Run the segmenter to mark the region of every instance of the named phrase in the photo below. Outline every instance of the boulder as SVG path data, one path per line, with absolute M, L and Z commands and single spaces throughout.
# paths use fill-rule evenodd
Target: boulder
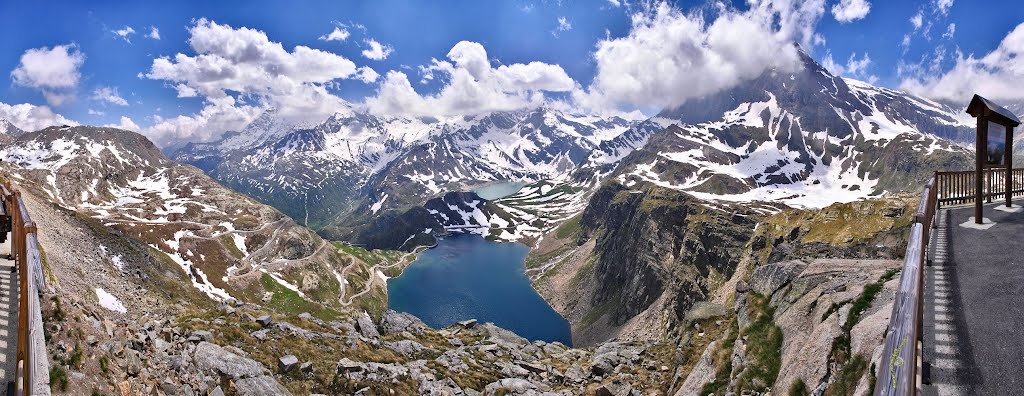
M 406 313 L 400 313 L 392 310 L 388 310 L 383 315 L 381 321 L 381 328 L 385 334 L 396 334 L 408 331 L 412 333 L 420 333 L 429 328 L 421 320 L 413 315 Z
M 363 371 L 365 367 L 364 367 L 363 363 L 354 361 L 348 358 L 342 358 L 337 364 L 337 373 L 341 374 L 346 373 L 356 372 Z
M 256 322 L 262 326 L 263 327 L 269 327 L 273 322 L 272 317 L 269 315 L 263 315 L 256 318 Z
M 239 396 L 290 396 L 291 394 L 288 390 L 281 385 L 271 376 L 259 376 L 257 377 L 247 378 L 237 381 L 235 385 L 236 391 Z
M 407 356 L 411 356 L 424 350 L 425 348 L 423 345 L 415 341 L 409 340 L 401 340 L 396 342 L 388 342 L 384 343 L 385 347 L 386 347 L 402 355 Z
M 196 347 L 194 354 L 194 364 L 200 369 L 237 379 L 255 377 L 263 375 L 265 369 L 262 365 L 254 360 L 240 356 L 217 345 L 207 342 L 201 342 Z
M 290 371 L 296 367 L 299 362 L 296 356 L 292 355 L 286 355 L 278 359 L 278 366 L 280 373 L 286 373 Z
M 597 396 L 630 396 L 634 394 L 632 386 L 627 383 L 622 382 L 618 380 L 616 380 L 602 385 L 596 389 L 594 394 Z
M 541 392 L 546 392 L 550 391 L 550 387 L 546 384 L 533 382 L 529 380 L 517 378 L 504 378 L 489 384 L 485 388 L 485 394 L 503 394 L 498 391 L 504 391 L 504 393 L 517 394 L 533 394 Z
M 364 311 L 361 314 L 357 315 L 356 322 L 356 327 L 360 334 L 365 337 L 370 338 L 378 338 L 380 334 L 376 326 L 370 317 L 369 314 Z
M 143 368 L 143 363 L 139 352 L 129 349 L 126 354 L 126 372 L 130 375 L 135 376 L 139 375 Z
M 459 325 L 467 329 L 472 328 L 477 324 L 477 320 L 475 319 L 468 319 L 470 320 L 465 320 L 457 322 Z
M 200 341 L 210 342 L 214 339 L 211 332 L 206 330 L 196 330 L 191 333 L 189 337 L 189 341 L 196 342 L 202 342 Z
M 754 270 L 750 278 L 750 289 L 764 296 L 770 296 L 798 275 L 807 267 L 806 263 L 800 260 L 789 261 L 767 264 L 763 265 Z
M 529 341 L 511 331 L 499 327 L 491 323 L 486 323 L 476 327 L 483 331 L 488 336 L 488 340 L 502 346 L 523 346 L 529 344 Z

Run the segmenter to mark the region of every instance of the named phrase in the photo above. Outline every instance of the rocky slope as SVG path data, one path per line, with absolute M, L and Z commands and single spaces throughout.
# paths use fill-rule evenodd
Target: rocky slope
M 721 297 L 719 293 L 758 265 L 792 259 L 817 258 L 892 258 L 901 256 L 910 220 L 914 197 L 877 199 L 832 205 L 822 210 L 808 210 L 704 201 L 674 190 L 650 184 L 628 187 L 612 182 L 599 189 L 582 215 L 549 233 L 527 259 L 528 273 L 543 296 L 572 323 L 574 341 L 580 345 L 591 345 L 615 337 L 659 339 L 677 332 L 692 310 Z
M 63 226 L 41 226 L 44 246 L 61 246 L 65 240 L 89 242 L 69 245 L 79 250 L 56 253 L 83 258 L 102 272 L 104 280 L 135 277 L 138 267 L 150 267 L 156 261 L 176 283 L 178 277 L 212 300 L 268 301 L 325 316 L 335 315 L 342 306 L 345 279 L 339 274 L 350 275 L 353 289 L 380 285 L 373 282 L 367 261 L 341 250 L 272 208 L 223 187 L 195 168 L 168 160 L 145 137 L 131 132 L 107 128 L 81 127 L 55 127 L 24 134 L 0 149 L 5 172 L 33 198 L 34 213 L 51 218 L 47 222 Z M 56 271 L 66 276 L 92 277 L 77 263 Z M 128 288 L 112 287 L 104 290 L 113 295 L 113 301 L 134 299 Z M 86 289 L 104 284 L 101 279 L 82 285 Z M 76 290 L 79 295 L 93 294 L 92 290 Z M 69 285 L 80 285 L 74 278 L 67 278 Z M 79 230 L 107 236 L 99 238 Z

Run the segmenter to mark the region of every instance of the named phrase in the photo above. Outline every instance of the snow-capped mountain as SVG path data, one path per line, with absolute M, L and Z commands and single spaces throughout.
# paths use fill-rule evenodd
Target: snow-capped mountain
M 0 143 L 8 143 L 18 136 L 24 134 L 24 131 L 19 128 L 12 123 L 5 119 L 0 118 Z
M 209 297 L 216 299 L 252 297 L 252 283 L 266 273 L 286 287 L 297 282 L 294 275 L 314 263 L 327 267 L 318 270 L 330 272 L 331 265 L 342 266 L 335 249 L 325 249 L 327 242 L 275 209 L 222 186 L 197 169 L 168 160 L 151 141 L 136 133 L 117 128 L 79 127 L 53 127 L 20 135 L 9 144 L 0 147 L 0 171 L 11 176 L 16 185 L 61 208 L 93 220 L 96 226 L 125 239 L 141 243 L 145 250 L 157 253 L 154 259 L 175 264 L 181 271 L 170 271 Z M 130 273 L 118 256 L 104 258 L 119 271 Z
M 772 70 L 733 89 L 696 99 L 644 121 L 579 116 L 546 107 L 471 117 L 406 119 L 381 117 L 346 109 L 313 128 L 296 128 L 286 132 L 258 125 L 246 129 L 265 133 L 248 141 L 255 143 L 241 146 L 229 140 L 201 147 L 192 145 L 180 150 L 174 158 L 200 166 L 218 180 L 331 235 L 346 235 L 353 228 L 373 223 L 372 219 L 392 210 L 404 211 L 445 195 L 495 181 L 540 182 L 573 189 L 572 199 L 563 203 L 565 207 L 582 208 L 591 191 L 606 177 L 614 177 L 629 187 L 648 182 L 708 199 L 735 201 L 766 201 L 797 206 L 816 207 L 914 188 L 933 170 L 969 168 L 969 152 L 959 144 L 973 139 L 973 121 L 956 108 L 897 91 L 834 76 L 804 53 L 802 69 L 788 74 Z M 566 211 L 550 211 L 539 214 L 548 220 L 565 218 Z
M 194 164 L 229 186 L 273 205 L 290 215 L 317 227 L 342 215 L 371 216 L 382 210 L 420 205 L 430 198 L 489 182 L 508 180 L 535 181 L 550 179 L 567 179 L 571 173 L 590 162 L 589 158 L 600 145 L 623 134 L 637 123 L 620 118 L 576 117 L 553 109 L 540 108 L 526 111 L 500 112 L 478 117 L 459 117 L 447 119 L 414 119 L 395 117 L 384 118 L 361 112 L 341 112 L 313 128 L 293 130 L 283 136 L 267 138 L 265 144 L 239 150 L 230 145 L 200 150 L 193 144 L 175 154 L 177 160 Z M 213 161 L 203 159 L 212 152 L 224 152 Z
M 644 147 L 624 159 L 616 171 L 616 177 L 628 186 L 643 181 L 687 192 L 702 198 L 735 201 L 771 201 L 806 207 L 822 207 L 835 202 L 851 201 L 891 191 L 914 189 L 934 170 L 966 168 L 970 166 L 968 150 L 952 142 L 974 137 L 971 120 L 950 107 L 902 92 L 873 86 L 863 82 L 833 76 L 804 54 L 804 69 L 794 73 L 767 72 L 757 79 L 731 90 L 690 102 L 678 108 L 663 112 L 652 120 L 668 128 L 650 137 Z

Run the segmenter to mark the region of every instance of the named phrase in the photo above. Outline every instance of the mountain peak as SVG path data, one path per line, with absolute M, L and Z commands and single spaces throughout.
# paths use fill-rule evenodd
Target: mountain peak
M 26 133 L 8 120 L 0 117 L 0 135 L 6 135 L 10 137 L 16 137 Z

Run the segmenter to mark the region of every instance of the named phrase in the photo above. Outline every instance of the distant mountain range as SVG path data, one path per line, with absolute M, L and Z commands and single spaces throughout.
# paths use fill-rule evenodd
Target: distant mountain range
M 329 236 L 341 236 L 392 210 L 401 213 L 448 192 L 467 191 L 479 185 L 499 181 L 547 182 L 592 191 L 607 177 L 614 177 L 628 186 L 641 181 L 689 193 L 705 199 L 747 202 L 760 200 L 812 208 L 916 187 L 932 170 L 967 168 L 968 149 L 957 143 L 973 141 L 973 121 L 959 109 L 902 92 L 834 76 L 804 53 L 802 70 L 792 73 L 770 71 L 736 88 L 694 100 L 646 120 L 581 116 L 550 108 L 494 113 L 476 117 L 422 118 L 380 117 L 346 108 L 316 126 L 286 125 L 270 109 L 240 133 L 229 133 L 217 142 L 187 145 L 171 155 L 175 160 L 193 164 L 228 186 L 271 205 Z

